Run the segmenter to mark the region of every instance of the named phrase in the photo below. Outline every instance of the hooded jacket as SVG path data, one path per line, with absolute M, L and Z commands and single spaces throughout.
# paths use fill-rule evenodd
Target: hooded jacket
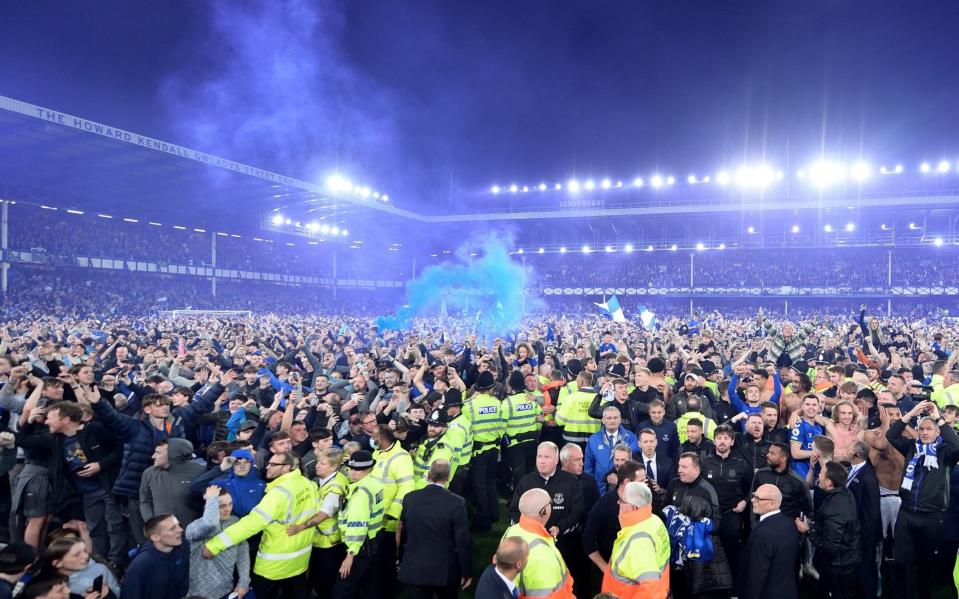
M 141 479 L 139 499 L 142 517 L 145 522 L 157 514 L 170 513 L 175 515 L 183 527 L 202 515 L 200 501 L 190 492 L 190 482 L 205 471 L 204 465 L 191 461 L 193 450 L 192 444 L 187 440 L 174 438 L 167 441 L 169 461 L 168 469 L 152 466 L 144 471 Z
M 266 482 L 262 478 L 258 469 L 253 467 L 248 475 L 243 477 L 237 476 L 232 468 L 226 473 L 222 472 L 218 467 L 210 469 L 193 480 L 190 486 L 193 493 L 201 495 L 207 486 L 214 484 L 228 491 L 233 501 L 233 513 L 241 518 L 249 514 L 252 510 L 262 499 L 265 493 Z
M 838 568 L 853 566 L 861 563 L 860 538 L 860 525 L 854 497 L 846 487 L 825 491 L 822 504 L 815 515 L 815 522 L 811 532 L 811 542 L 821 553 L 822 559 L 827 563 Z

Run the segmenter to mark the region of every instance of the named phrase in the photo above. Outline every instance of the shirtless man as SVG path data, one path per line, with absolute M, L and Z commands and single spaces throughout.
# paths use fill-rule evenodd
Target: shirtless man
M 832 420 L 819 415 L 816 420 L 819 424 L 823 425 L 829 438 L 833 441 L 835 447 L 833 457 L 835 461 L 849 460 L 851 456 L 852 445 L 863 437 L 864 420 L 851 402 L 843 400 L 834 405 Z
M 880 394 L 879 410 L 881 422 L 881 428 L 864 431 L 863 439 L 870 447 L 869 459 L 874 468 L 880 487 L 880 504 L 884 539 L 892 537 L 901 502 L 898 492 L 902 479 L 905 459 L 885 438 L 891 422 L 901 418 L 901 410 L 889 396 L 887 391 Z M 907 426 L 904 436 L 911 438 L 916 438 L 915 430 Z

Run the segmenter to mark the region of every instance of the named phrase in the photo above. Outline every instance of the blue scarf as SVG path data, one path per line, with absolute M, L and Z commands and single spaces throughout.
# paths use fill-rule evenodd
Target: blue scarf
M 903 481 L 901 487 L 907 490 L 912 490 L 912 486 L 915 476 L 917 467 L 921 466 L 928 470 L 939 468 L 937 452 L 943 442 L 941 435 L 933 444 L 923 444 L 918 438 L 915 442 L 916 450 L 906 467 Z

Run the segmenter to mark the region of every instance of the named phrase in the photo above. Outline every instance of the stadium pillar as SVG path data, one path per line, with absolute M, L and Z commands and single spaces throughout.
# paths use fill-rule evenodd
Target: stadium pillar
M 211 263 L 213 270 L 213 275 L 211 279 L 211 291 L 214 298 L 216 297 L 216 264 L 217 262 L 216 257 L 217 253 L 216 242 L 216 232 L 211 232 Z
M 9 201 L 0 200 L 2 206 L 0 218 L 0 250 L 2 250 L 2 264 L 0 264 L 0 290 L 5 296 L 8 289 L 8 273 L 10 266 L 9 257 L 7 256 L 8 246 L 8 221 L 9 217 L 8 213 L 9 205 Z
M 785 317 L 788 318 L 788 299 L 784 300 L 784 307 Z
M 887 250 L 887 287 L 892 287 L 892 250 Z
M 891 298 L 887 298 L 887 317 L 891 317 Z
M 338 267 L 337 262 L 338 253 L 335 248 L 333 248 L 332 263 L 332 270 L 333 286 L 332 293 L 334 300 L 337 296 L 337 291 L 338 283 L 337 279 L 338 275 L 337 272 Z

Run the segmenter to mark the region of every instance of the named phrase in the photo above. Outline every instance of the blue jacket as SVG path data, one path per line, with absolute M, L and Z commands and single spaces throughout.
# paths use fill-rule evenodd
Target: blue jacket
M 586 473 L 592 475 L 596 482 L 601 496 L 607 491 L 606 476 L 612 468 L 612 448 L 607 441 L 605 428 L 589 437 L 586 448 L 584 469 Z M 617 443 L 627 445 L 631 450 L 634 456 L 640 453 L 636 435 L 621 425 L 618 432 Z
M 150 541 L 143 544 L 126 571 L 121 588 L 121 597 L 133 599 L 164 599 L 185 597 L 189 590 L 189 580 L 190 544 L 184 536 L 181 544 L 168 553 L 156 550 Z
M 219 467 L 214 467 L 192 480 L 190 484 L 190 490 L 195 493 L 200 494 L 210 485 L 216 485 L 228 491 L 233 501 L 233 513 L 241 518 L 249 514 L 252 510 L 262 499 L 265 494 L 266 483 L 261 477 L 259 471 L 255 467 L 251 468 L 251 473 L 244 477 L 239 477 L 231 470 L 227 473 L 222 472 Z
M 108 402 L 102 400 L 93 405 L 94 414 L 101 423 L 124 441 L 123 460 L 113 490 L 114 495 L 135 498 L 139 497 L 140 482 L 143 471 L 152 465 L 152 457 L 157 441 L 166 438 L 184 438 L 184 428 L 197 417 L 212 410 L 215 400 L 224 390 L 223 385 L 217 384 L 210 387 L 201 398 L 173 410 L 164 431 L 158 430 L 146 419 L 135 418 L 118 413 Z

